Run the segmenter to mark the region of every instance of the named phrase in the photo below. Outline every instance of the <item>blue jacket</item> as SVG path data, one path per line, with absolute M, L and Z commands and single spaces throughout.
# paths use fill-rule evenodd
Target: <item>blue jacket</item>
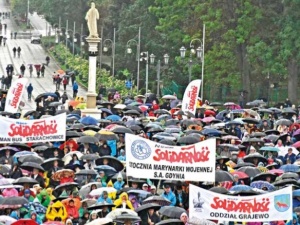
M 78 90 L 78 85 L 79 84 L 75 83 L 73 85 L 73 90 Z
M 33 89 L 32 85 L 30 83 L 28 87 L 27 86 L 27 91 L 28 93 L 32 93 Z
M 105 202 L 111 204 L 113 204 L 113 202 L 108 196 L 105 200 L 103 197 L 103 195 L 102 195 L 97 199 L 97 203 L 100 203 Z
M 167 199 L 171 202 L 170 206 L 175 206 L 176 204 L 176 197 L 175 195 L 171 190 L 168 194 L 165 192 L 162 193 L 161 196 Z
M 286 221 L 286 225 L 299 225 L 297 215 L 296 213 L 293 213 L 293 219 L 288 221 L 287 223 Z M 293 223 L 293 220 L 296 220 L 296 223 Z
M 114 184 L 114 188 L 118 191 L 121 190 L 124 184 L 124 181 L 118 182 L 120 181 L 116 181 Z

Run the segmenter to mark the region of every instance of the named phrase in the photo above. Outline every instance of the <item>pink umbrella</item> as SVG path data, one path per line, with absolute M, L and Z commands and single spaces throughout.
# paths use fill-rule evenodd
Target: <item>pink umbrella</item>
M 293 146 L 291 147 L 300 148 L 300 141 L 298 141 L 292 145 Z
M 214 117 L 206 117 L 202 119 L 202 122 L 209 123 L 216 118 Z
M 17 198 L 18 194 L 18 191 L 14 188 L 8 188 L 4 189 L 2 193 L 3 197 L 11 197 L 16 196 Z
M 275 174 L 279 176 L 283 174 L 285 172 L 283 170 L 279 169 L 274 169 L 270 170 L 267 172 Z
M 141 111 L 144 112 L 148 110 L 148 106 L 144 105 L 141 105 L 140 107 L 139 105 L 139 109 L 143 110 Z
M 117 126 L 119 125 L 116 124 L 111 124 L 105 127 L 105 129 L 106 129 L 110 131 L 111 131 Z

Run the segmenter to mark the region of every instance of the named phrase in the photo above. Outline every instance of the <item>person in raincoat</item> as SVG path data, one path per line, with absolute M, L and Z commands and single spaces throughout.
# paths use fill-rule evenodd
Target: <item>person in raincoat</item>
M 29 189 L 25 189 L 24 192 L 24 198 L 26 198 L 29 202 L 33 202 L 34 201 L 34 197 L 31 195 L 31 191 Z
M 5 197 L 9 197 L 18 196 L 18 191 L 14 188 L 5 188 L 2 192 L 2 196 Z
M 114 187 L 117 191 L 121 190 L 123 186 L 125 183 L 123 180 L 122 174 L 120 172 L 117 177 L 117 181 L 114 183 Z
M 83 213 L 83 214 L 80 219 L 79 221 L 79 225 L 83 225 L 86 224 L 89 218 L 90 214 L 88 210 L 84 210 Z
M 49 205 L 51 201 L 51 199 L 46 190 L 47 189 L 43 189 L 37 196 L 37 198 L 41 204 L 42 205 L 47 208 Z
M 124 192 L 120 194 L 119 199 L 118 199 L 114 201 L 115 207 L 116 208 L 127 208 L 133 210 L 134 210 L 134 206 L 133 208 L 131 201 L 130 203 L 128 196 L 126 192 Z
M 32 211 L 30 214 L 30 218 L 28 218 L 34 221 L 38 224 L 42 224 L 43 223 L 41 219 L 40 219 L 35 211 Z
M 65 207 L 60 201 L 56 201 L 56 202 L 49 206 L 46 213 L 46 219 L 50 221 L 60 221 L 64 222 L 67 219 L 68 215 L 68 214 Z
M 66 207 L 66 209 L 68 214 L 68 218 L 72 220 L 73 222 L 76 221 L 78 222 L 79 218 L 79 208 L 76 207 L 75 204 L 74 200 L 72 199 L 70 200 L 69 201 Z
M 293 219 L 286 222 L 286 225 L 299 225 L 297 215 L 296 213 L 293 213 Z
M 93 210 L 90 215 L 88 221 L 85 223 L 89 223 L 98 218 L 98 216 L 97 211 Z
M 107 185 L 107 176 L 106 176 L 104 171 L 100 171 L 96 178 L 96 182 L 101 182 L 102 186 L 102 187 L 106 187 Z
M 111 192 L 108 194 L 109 195 L 107 196 L 113 200 L 117 199 L 116 198 L 116 196 L 117 192 Z M 107 183 L 107 187 L 113 187 L 113 184 L 111 180 Z
M 49 196 L 51 201 L 55 200 L 57 198 L 51 193 L 53 193 L 53 189 L 50 187 L 46 189 L 46 190 L 48 194 L 48 196 Z
M 97 203 L 101 203 L 105 202 L 110 204 L 114 204 L 113 203 L 112 199 L 108 197 L 108 192 L 107 191 L 103 191 L 102 195 L 97 199 Z

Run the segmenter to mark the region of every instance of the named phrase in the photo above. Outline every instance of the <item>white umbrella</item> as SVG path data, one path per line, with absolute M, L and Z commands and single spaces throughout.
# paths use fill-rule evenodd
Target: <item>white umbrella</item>
M 135 211 L 128 209 L 118 208 L 112 211 L 108 214 L 107 213 L 106 218 L 109 218 L 113 220 L 114 219 L 118 216 L 122 214 L 123 214 L 127 213 L 131 215 L 138 216 L 138 215 Z
M 108 193 L 117 192 L 117 190 L 115 188 L 111 187 L 103 187 L 95 189 L 88 194 L 93 197 L 96 196 L 101 196 L 103 192 L 103 191 L 107 191 Z
M 284 156 L 288 153 L 288 149 L 290 148 L 292 149 L 292 153 L 296 154 L 297 156 L 299 153 L 299 152 L 295 147 L 287 146 L 285 147 L 278 147 L 280 151 L 279 150 L 278 155 L 283 156 Z
M 205 219 L 200 219 L 195 217 L 191 217 L 193 218 L 189 219 L 188 223 L 194 225 L 215 225 L 217 224 L 213 222 Z
M 113 222 L 112 219 L 108 218 L 100 218 L 96 219 L 88 223 L 85 224 L 87 225 L 101 225 L 111 223 Z
M 79 195 L 83 197 L 81 198 L 85 198 L 88 194 L 90 191 L 90 189 L 92 185 L 96 185 L 98 189 L 99 188 L 103 186 L 102 185 L 100 182 L 91 182 L 93 183 L 89 183 L 81 187 L 81 189 L 79 191 Z
M 5 225 L 10 225 L 15 222 L 17 221 L 17 220 L 9 216 L 3 215 L 1 215 L 0 218 L 0 222 L 5 223 Z
M 85 199 L 80 202 L 82 203 L 86 203 L 88 207 L 89 207 L 96 203 L 97 201 L 94 199 Z
M 124 104 L 117 104 L 112 108 L 117 109 L 122 109 L 126 108 L 126 105 Z
M 72 155 L 74 154 L 78 155 L 77 156 L 79 160 L 83 155 L 81 152 L 77 151 L 73 151 L 71 152 L 70 152 L 64 156 L 62 160 L 65 162 L 65 165 L 69 164 L 69 163 L 72 159 Z
M 164 99 L 175 100 L 178 98 L 176 96 L 170 95 L 165 95 L 161 98 Z

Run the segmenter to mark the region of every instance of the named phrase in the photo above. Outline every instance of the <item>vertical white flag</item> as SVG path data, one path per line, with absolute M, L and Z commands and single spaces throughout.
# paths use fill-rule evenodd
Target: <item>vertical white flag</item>
M 5 107 L 5 111 L 8 112 L 13 113 L 17 113 L 19 105 L 20 105 L 21 99 L 26 87 L 26 85 L 28 81 L 26 78 L 20 78 L 15 81 L 12 84 L 7 93 Z
M 182 110 L 183 112 L 187 112 L 187 111 L 195 115 L 196 111 L 197 100 L 199 93 L 201 85 L 201 80 L 194 80 L 190 82 L 186 89 L 183 97 L 182 106 Z

